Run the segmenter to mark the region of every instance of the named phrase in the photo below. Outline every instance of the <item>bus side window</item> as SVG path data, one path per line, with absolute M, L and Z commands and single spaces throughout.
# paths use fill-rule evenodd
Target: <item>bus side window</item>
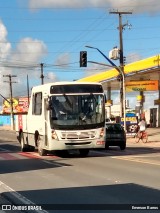
M 42 113 L 42 93 L 40 92 L 38 93 L 36 93 L 34 97 L 33 112 L 34 115 L 41 115 Z
M 35 94 L 33 94 L 32 97 L 32 115 L 34 115 L 35 105 Z

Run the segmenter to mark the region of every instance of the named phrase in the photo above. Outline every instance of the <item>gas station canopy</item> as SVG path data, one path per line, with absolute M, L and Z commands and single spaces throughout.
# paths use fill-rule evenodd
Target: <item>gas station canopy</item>
M 151 80 L 159 80 L 160 66 L 160 55 L 157 55 L 152 57 L 135 62 L 128 64 L 124 66 L 125 80 L 126 82 L 144 80 L 148 81 Z M 116 90 L 119 89 L 119 83 L 118 79 L 119 73 L 114 67 L 113 69 L 107 70 L 103 72 L 90 76 L 78 80 L 76 81 L 83 82 L 101 82 L 105 90 L 107 87 L 111 87 L 112 90 Z

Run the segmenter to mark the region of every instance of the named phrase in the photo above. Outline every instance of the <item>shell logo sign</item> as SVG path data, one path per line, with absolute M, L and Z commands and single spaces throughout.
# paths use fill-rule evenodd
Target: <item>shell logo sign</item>
M 6 113 L 7 114 L 11 112 L 11 103 L 10 105 L 11 99 L 8 99 L 4 101 L 3 106 L 3 113 L 5 114 Z M 14 110 L 18 105 L 18 100 L 14 98 L 12 98 L 13 108 L 13 112 Z
M 7 107 L 11 107 L 10 103 L 10 99 L 8 99 L 4 101 L 4 105 Z M 14 98 L 12 98 L 13 106 L 14 107 L 18 105 L 18 100 Z
M 147 81 L 136 81 L 126 82 L 125 86 L 126 88 L 126 92 L 141 91 L 157 91 L 158 89 L 158 80 L 151 80 Z

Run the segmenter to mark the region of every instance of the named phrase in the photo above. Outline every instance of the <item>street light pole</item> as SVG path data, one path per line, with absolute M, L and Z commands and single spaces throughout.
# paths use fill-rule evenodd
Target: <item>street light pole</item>
M 122 21 L 122 16 L 120 12 L 119 14 L 119 33 L 120 51 L 119 49 L 120 53 L 120 60 L 119 58 L 120 62 L 120 68 L 122 71 L 122 73 L 124 73 L 124 65 L 123 50 L 123 41 L 122 34 L 123 30 Z M 120 92 L 120 104 L 122 104 L 121 111 L 121 116 L 123 116 L 124 112 L 124 105 L 125 105 L 127 104 L 123 102 L 124 98 L 124 96 L 123 98 L 124 94 L 121 90 Z M 124 86 L 124 84 L 123 86 L 124 82 L 121 78 L 120 80 L 120 84 L 121 84 L 120 88 L 122 89 Z M 122 76 L 123 79 L 123 74 Z
M 96 47 L 88 46 L 88 45 L 84 47 L 95 49 L 102 54 L 105 59 L 114 67 L 119 71 L 117 66 L 107 57 L 104 53 L 97 48 Z
M 122 99 L 123 107 L 123 114 L 124 115 L 120 116 L 124 118 L 124 129 L 126 132 L 126 106 L 125 101 L 126 97 L 125 82 L 125 77 L 124 70 L 119 67 L 115 64 L 106 56 L 97 48 L 90 46 L 86 46 L 84 47 L 95 49 L 99 51 L 97 52 L 100 52 L 111 65 L 106 65 L 101 63 L 97 63 L 98 64 L 99 64 L 115 68 L 119 73 L 122 77 L 122 84 L 120 89 L 122 94 L 123 100 Z M 90 62 L 92 63 L 96 63 L 96 62 Z
M 125 15 L 132 14 L 132 12 L 116 11 L 112 11 L 114 12 L 110 12 L 110 14 L 118 14 L 119 16 L 119 28 L 118 26 L 119 32 L 119 45 L 120 43 L 119 51 L 119 55 L 120 55 L 119 59 L 120 65 L 120 69 L 122 74 L 121 74 L 122 80 L 120 77 L 120 90 L 121 88 L 120 95 L 120 99 L 121 111 L 120 113 L 121 117 L 124 116 L 124 108 L 126 108 L 126 104 L 124 100 L 127 98 L 122 96 L 126 95 L 125 94 L 124 92 L 125 86 L 125 82 L 123 78 L 124 78 L 124 64 L 123 47 L 123 30 L 125 26 L 130 26 L 128 27 L 132 26 L 128 24 L 128 21 L 126 24 L 122 24 L 122 17 L 123 13 Z

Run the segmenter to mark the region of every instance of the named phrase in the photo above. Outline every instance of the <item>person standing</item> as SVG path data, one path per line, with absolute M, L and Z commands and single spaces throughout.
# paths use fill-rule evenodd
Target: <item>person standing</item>
M 139 129 L 139 133 L 138 131 L 139 138 L 137 142 L 138 143 L 140 139 L 142 139 L 143 132 L 145 132 L 146 128 L 146 122 L 144 118 L 142 118 L 140 122 L 138 123 Z

